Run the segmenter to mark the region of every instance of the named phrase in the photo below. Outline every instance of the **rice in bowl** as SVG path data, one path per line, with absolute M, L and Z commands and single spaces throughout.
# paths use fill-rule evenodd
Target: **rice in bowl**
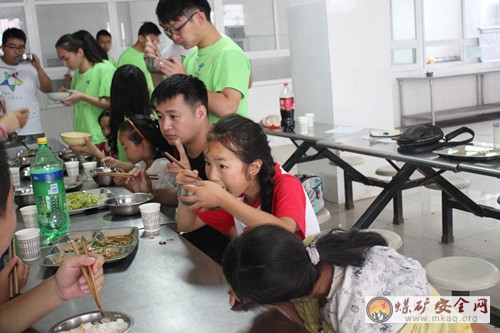
M 113 321 L 108 318 L 104 318 L 99 322 L 89 322 L 80 324 L 79 326 L 70 330 L 62 331 L 59 333 L 122 333 L 126 332 L 128 328 L 128 324 L 123 319 L 119 318 L 115 321 Z

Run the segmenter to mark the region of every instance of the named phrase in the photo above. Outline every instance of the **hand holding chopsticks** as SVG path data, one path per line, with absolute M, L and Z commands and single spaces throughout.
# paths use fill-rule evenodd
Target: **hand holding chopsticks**
M 19 294 L 18 276 L 17 265 L 15 265 L 11 272 L 9 274 L 9 296 L 11 299 L 19 295 L 20 293 Z M 16 251 L 14 238 L 13 238 L 10 244 L 9 249 L 9 259 L 12 260 L 16 255 Z
M 99 310 L 103 317 L 106 316 L 102 308 L 94 275 L 91 267 L 87 266 L 81 266 L 82 272 L 86 280 L 90 290 L 98 307 Z M 88 250 L 85 241 L 83 237 L 81 237 L 81 242 L 84 254 L 88 256 Z M 76 255 L 80 254 L 76 246 L 75 242 L 71 239 L 71 244 L 74 251 Z
M 165 156 L 182 169 L 185 170 L 190 170 L 185 166 L 178 160 L 173 156 L 167 152 L 164 152 Z M 203 180 L 199 177 L 197 177 L 198 180 Z

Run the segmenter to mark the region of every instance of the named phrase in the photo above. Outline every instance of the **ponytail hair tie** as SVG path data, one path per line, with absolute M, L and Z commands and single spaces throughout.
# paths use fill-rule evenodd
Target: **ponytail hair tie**
M 308 246 L 307 245 L 306 250 L 309 256 L 311 263 L 315 266 L 319 263 L 320 259 L 320 256 L 318 251 L 316 247 L 314 246 Z

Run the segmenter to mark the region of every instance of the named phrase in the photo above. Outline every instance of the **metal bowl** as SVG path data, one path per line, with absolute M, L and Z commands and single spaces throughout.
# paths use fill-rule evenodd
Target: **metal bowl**
M 82 324 L 90 322 L 99 322 L 104 318 L 99 311 L 95 312 L 90 312 L 84 313 L 67 318 L 61 321 L 55 325 L 50 329 L 49 333 L 56 333 L 65 331 L 77 328 Z M 134 323 L 133 319 L 130 315 L 123 313 L 119 312 L 115 312 L 105 311 L 105 318 L 109 318 L 111 321 L 115 321 L 119 319 L 123 319 L 128 325 L 128 328 L 123 332 L 125 333 L 130 332 L 132 327 Z
M 140 213 L 139 208 L 140 205 L 149 201 L 155 197 L 151 194 L 147 193 L 131 193 L 133 194 L 120 195 L 109 199 L 104 202 L 109 208 L 113 215 L 127 215 L 138 214 Z
M 114 183 L 113 182 L 113 178 L 112 176 L 100 175 L 96 174 L 99 173 L 103 173 L 116 172 L 116 168 L 102 167 L 98 167 L 98 168 L 91 170 L 91 173 L 92 177 L 97 184 L 101 186 L 109 186 Z
M 16 60 L 20 63 L 21 62 L 30 62 L 34 60 L 34 57 L 32 53 L 27 53 L 19 55 L 16 56 Z
M 34 205 L 35 203 L 32 185 L 31 185 L 23 187 L 17 188 L 16 188 L 14 192 L 15 195 L 14 200 L 16 204 L 18 207 L 22 207 L 30 205 Z

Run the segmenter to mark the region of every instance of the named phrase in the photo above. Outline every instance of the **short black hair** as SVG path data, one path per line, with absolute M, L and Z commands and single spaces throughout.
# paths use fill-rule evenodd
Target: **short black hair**
M 8 39 L 13 38 L 23 40 L 24 43 L 26 43 L 27 38 L 25 33 L 21 29 L 15 28 L 8 28 L 3 32 L 2 41 L 2 45 L 6 45 Z
M 161 35 L 161 32 L 157 25 L 152 22 L 144 22 L 139 29 L 138 34 L 139 35 L 144 36 L 144 37 L 151 34 L 154 35 Z
M 172 99 L 179 95 L 183 95 L 184 101 L 185 103 L 195 109 L 199 104 L 204 105 L 208 111 L 208 93 L 205 84 L 199 79 L 195 77 L 182 74 L 174 74 L 163 81 L 156 87 L 152 94 L 151 99 L 152 102 L 155 106 L 164 101 L 170 99 Z
M 210 5 L 207 0 L 186 0 L 182 1 L 176 0 L 159 0 L 156 9 L 156 14 L 159 21 L 163 24 L 168 24 L 169 22 L 178 20 L 182 16 L 187 17 L 197 11 L 203 12 L 205 15 L 207 21 L 211 22 L 210 15 L 211 9 Z
M 111 35 L 107 30 L 103 29 L 101 30 L 99 30 L 96 35 L 96 40 L 99 40 L 99 37 L 102 36 L 107 36 L 111 38 L 113 37 Z

